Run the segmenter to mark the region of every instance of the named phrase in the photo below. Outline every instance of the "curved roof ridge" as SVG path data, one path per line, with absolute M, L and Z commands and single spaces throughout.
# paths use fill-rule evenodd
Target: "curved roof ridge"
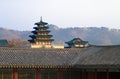
M 101 47 L 120 47 L 119 43 L 118 45 L 92 45 L 90 46 Z

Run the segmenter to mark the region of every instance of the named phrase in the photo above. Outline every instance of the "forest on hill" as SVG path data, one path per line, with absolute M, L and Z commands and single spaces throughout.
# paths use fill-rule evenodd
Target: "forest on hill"
M 104 27 L 82 27 L 66 28 L 60 28 L 57 26 L 50 24 L 52 25 L 49 25 L 51 31 L 50 35 L 51 34 L 53 35 L 53 39 L 54 39 L 56 40 L 52 43 L 55 44 L 64 45 L 64 42 L 68 41 L 74 38 L 78 37 L 86 41 L 89 41 L 90 44 L 97 45 L 119 45 L 120 43 L 120 29 L 111 29 Z M 0 28 L 0 39 L 5 39 L 15 41 L 15 39 L 19 40 L 18 43 L 21 40 L 25 42 L 26 41 L 27 43 L 27 40 L 32 39 L 28 36 L 33 34 L 30 32 L 34 30 L 34 29 L 30 31 L 18 31 L 4 28 Z

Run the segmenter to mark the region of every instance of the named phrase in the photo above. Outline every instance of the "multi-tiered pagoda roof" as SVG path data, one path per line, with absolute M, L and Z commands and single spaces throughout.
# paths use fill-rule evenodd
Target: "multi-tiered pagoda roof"
M 32 31 L 33 35 L 28 36 L 32 38 L 32 39 L 28 41 L 33 44 L 38 44 L 42 46 L 49 45 L 51 45 L 52 41 L 54 41 L 54 39 L 50 39 L 54 36 L 49 34 L 50 32 L 51 31 L 47 29 L 49 29 L 48 24 L 48 23 L 42 21 L 42 16 L 40 22 L 35 23 L 36 26 L 37 24 L 37 27 L 34 27 L 32 28 L 36 30 Z

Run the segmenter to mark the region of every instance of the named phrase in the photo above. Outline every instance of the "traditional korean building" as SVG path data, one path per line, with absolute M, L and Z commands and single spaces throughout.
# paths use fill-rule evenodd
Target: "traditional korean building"
M 120 45 L 116 46 L 91 46 L 87 48 L 74 48 L 56 49 L 43 49 L 21 48 L 4 48 L 0 47 L 0 79 L 120 79 Z
M 36 30 L 32 31 L 33 35 L 29 36 L 33 39 L 29 40 L 30 42 L 32 47 L 35 47 L 33 48 L 14 48 L 4 47 L 0 47 L 0 79 L 120 79 L 120 45 L 110 46 L 98 46 L 92 45 L 88 47 L 85 45 L 89 43 L 78 38 L 76 38 L 71 41 L 67 42 L 66 43 L 72 48 L 56 49 L 47 49 L 52 47 L 52 43 L 53 39 L 51 39 L 52 35 L 49 35 L 50 30 L 49 32 L 48 28 L 47 23 L 42 21 L 42 17 L 40 21 L 40 22 L 34 24 L 38 26 L 33 28 Z M 46 49 L 43 49 L 43 47 L 46 48 Z M 81 46 L 82 44 L 82 48 Z
M 68 44 L 68 47 L 66 48 L 77 48 L 88 47 L 89 45 L 88 41 L 84 41 L 80 38 L 75 38 L 67 42 L 64 43 Z
M 52 41 L 53 41 L 55 40 L 50 38 L 53 36 L 49 34 L 50 32 L 51 31 L 47 29 L 49 29 L 48 24 L 48 23 L 42 21 L 42 16 L 40 22 L 35 23 L 36 26 L 37 24 L 37 27 L 34 27 L 35 30 L 31 32 L 34 34 L 29 36 L 33 39 L 29 40 L 27 40 L 31 43 L 31 47 L 34 48 L 52 48 Z

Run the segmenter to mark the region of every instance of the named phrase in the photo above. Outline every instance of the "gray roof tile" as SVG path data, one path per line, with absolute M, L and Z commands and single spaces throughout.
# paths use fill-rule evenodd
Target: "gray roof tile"
M 45 66 L 47 67 L 47 66 L 51 67 L 52 66 L 64 66 L 62 67 L 68 66 L 79 67 L 84 66 L 82 67 L 93 65 L 100 66 L 109 65 L 107 66 L 113 65 L 120 66 L 120 46 L 90 46 L 92 47 L 84 48 L 74 48 L 68 49 L 70 48 L 62 49 L 33 49 L 29 48 L 27 49 L 11 48 L 0 48 L 0 67 L 5 66 L 10 66 L 8 65 L 15 66 L 34 66 L 32 67 L 37 66 L 41 67 Z

